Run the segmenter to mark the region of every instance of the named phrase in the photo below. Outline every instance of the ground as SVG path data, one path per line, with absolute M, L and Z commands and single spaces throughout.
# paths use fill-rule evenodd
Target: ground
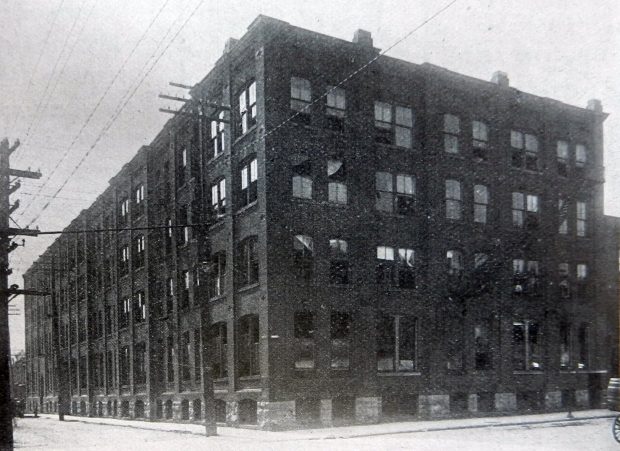
M 503 418 L 496 421 L 492 419 L 450 420 L 438 422 L 418 422 L 272 433 L 258 430 L 219 428 L 220 436 L 207 438 L 202 434 L 203 428 L 198 425 L 182 425 L 115 420 L 89 419 L 70 417 L 64 423 L 51 416 L 19 419 L 15 432 L 15 449 L 76 450 L 178 450 L 237 450 L 241 449 L 264 450 L 396 450 L 400 449 L 431 450 L 544 450 L 620 450 L 620 445 L 612 438 L 610 412 L 590 410 L 595 414 L 578 413 L 574 420 L 566 420 L 564 415 L 537 415 Z

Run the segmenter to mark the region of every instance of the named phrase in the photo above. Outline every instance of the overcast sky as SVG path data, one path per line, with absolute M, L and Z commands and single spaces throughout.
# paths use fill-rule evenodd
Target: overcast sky
M 178 93 L 167 85 L 171 81 L 193 85 L 211 69 L 229 37 L 239 38 L 259 13 L 269 15 L 308 29 L 350 40 L 358 27 L 371 32 L 376 46 L 385 50 L 447 4 L 450 0 L 348 1 L 318 0 L 308 1 L 133 0 L 129 1 L 65 0 L 0 0 L 0 136 L 23 141 L 11 160 L 14 167 L 40 169 L 44 177 L 35 181 L 24 180 L 22 188 L 11 199 L 20 199 L 21 207 L 12 217 L 23 227 L 32 221 L 43 230 L 62 229 L 106 188 L 109 179 L 132 157 L 140 146 L 149 143 L 168 117 L 157 109 L 171 104 L 156 97 L 159 93 Z M 509 73 L 511 85 L 521 90 L 584 107 L 590 98 L 602 99 L 604 109 L 611 114 L 605 123 L 606 155 L 606 214 L 620 215 L 620 161 L 615 149 L 620 141 L 620 89 L 618 83 L 620 38 L 619 1 L 535 0 L 507 1 L 460 0 L 395 48 L 388 55 L 419 63 L 428 62 L 486 80 L 498 69 Z M 21 274 L 54 238 L 28 238 L 25 247 L 11 253 L 12 283 L 23 284 Z M 23 316 L 11 316 L 12 345 L 14 352 L 24 347 Z M 12 303 L 24 311 L 19 298 Z M 76 165 L 88 153 L 78 170 Z

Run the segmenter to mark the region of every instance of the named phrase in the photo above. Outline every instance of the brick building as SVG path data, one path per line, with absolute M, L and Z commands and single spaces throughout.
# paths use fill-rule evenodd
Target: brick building
M 211 72 L 191 89 L 191 101 L 110 182 L 108 189 L 73 221 L 24 276 L 26 287 L 53 292 L 53 296 L 26 299 L 26 316 L 29 404 L 57 409 L 58 374 L 66 375 L 72 412 L 85 415 L 200 421 L 203 415 L 201 342 L 210 355 L 217 421 L 274 428 L 311 423 L 361 422 L 409 416 L 433 417 L 597 405 L 608 378 L 617 368 L 617 247 L 603 210 L 603 110 L 595 99 L 584 109 L 510 88 L 507 75 L 498 71 L 489 83 L 425 63 L 420 65 L 383 56 L 352 77 L 348 76 L 379 54 L 369 33 L 359 29 L 350 43 L 259 15 L 240 40 L 231 39 Z M 56 371 L 54 320 L 58 319 L 61 373 Z

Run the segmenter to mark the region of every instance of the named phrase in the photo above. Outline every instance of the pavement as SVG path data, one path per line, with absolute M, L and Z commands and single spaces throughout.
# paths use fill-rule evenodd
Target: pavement
M 616 417 L 617 414 L 608 410 L 600 409 L 596 410 L 582 410 L 573 412 L 573 418 L 567 418 L 567 412 L 560 412 L 511 416 L 413 421 L 335 427 L 271 432 L 253 428 L 237 428 L 218 426 L 218 435 L 223 437 L 265 440 L 270 441 L 311 440 L 321 440 L 368 437 L 387 435 L 483 428 L 494 428 L 551 423 L 569 424 L 586 420 Z M 200 435 L 204 435 L 204 425 L 190 423 L 156 422 L 109 418 L 70 416 L 65 416 L 65 421 L 109 425 L 147 430 L 152 430 Z M 57 415 L 49 414 L 39 414 L 42 418 L 57 419 Z

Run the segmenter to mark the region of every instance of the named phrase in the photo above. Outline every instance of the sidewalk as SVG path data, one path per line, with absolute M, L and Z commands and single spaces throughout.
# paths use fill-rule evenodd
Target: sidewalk
M 266 441 L 309 440 L 323 440 L 386 435 L 421 432 L 481 428 L 504 427 L 533 424 L 576 422 L 593 419 L 611 418 L 615 417 L 616 413 L 606 410 L 601 409 L 574 412 L 574 419 L 568 419 L 566 412 L 561 412 L 525 415 L 494 417 L 415 421 L 349 426 L 272 432 L 254 429 L 223 427 L 218 427 L 218 434 L 223 437 L 260 440 Z M 154 422 L 105 418 L 93 418 L 74 416 L 66 416 L 66 421 L 76 421 L 80 422 L 133 428 L 200 435 L 204 435 L 204 426 L 198 424 L 163 422 Z M 40 414 L 41 418 L 57 419 L 57 415 L 47 414 Z

